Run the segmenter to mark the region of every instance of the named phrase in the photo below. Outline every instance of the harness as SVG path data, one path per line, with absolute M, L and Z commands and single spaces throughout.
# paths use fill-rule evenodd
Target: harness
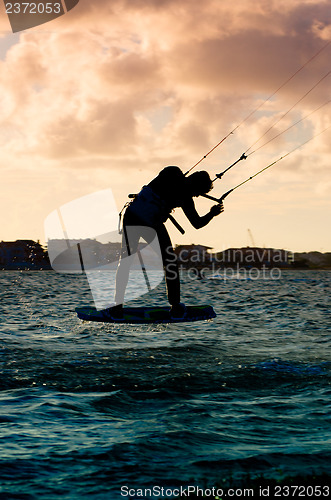
M 140 218 L 142 222 L 148 226 L 152 226 L 159 223 L 163 218 L 165 222 L 168 218 L 182 234 L 186 233 L 173 216 L 167 213 L 167 208 L 165 202 L 148 186 L 143 186 L 142 190 L 137 194 L 130 194 L 127 196 L 133 200 L 126 202 L 119 214 L 119 221 L 118 230 L 119 234 L 122 234 L 123 227 L 122 223 L 123 213 L 129 206 L 132 212 Z

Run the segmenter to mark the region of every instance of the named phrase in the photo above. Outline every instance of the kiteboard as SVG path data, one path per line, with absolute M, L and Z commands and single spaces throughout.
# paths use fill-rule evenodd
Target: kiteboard
M 208 305 L 199 305 L 195 306 L 187 306 L 184 317 L 176 318 L 171 317 L 169 307 L 123 307 L 123 317 L 118 319 L 112 318 L 103 310 L 98 310 L 94 307 L 90 306 L 79 307 L 75 309 L 79 319 L 87 321 L 101 322 L 108 323 L 126 323 L 130 324 L 163 323 L 172 323 L 191 322 L 211 319 L 216 317 L 216 314 L 212 306 Z

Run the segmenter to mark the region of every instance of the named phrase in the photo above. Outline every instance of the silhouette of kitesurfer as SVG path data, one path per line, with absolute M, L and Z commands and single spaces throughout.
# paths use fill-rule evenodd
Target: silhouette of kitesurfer
M 126 208 L 123 219 L 123 231 L 121 255 L 116 275 L 116 285 L 115 304 L 104 311 L 105 315 L 114 319 L 121 319 L 125 291 L 128 281 L 130 268 L 127 264 L 127 257 L 137 252 L 140 237 L 150 242 L 152 232 L 154 239 L 156 234 L 159 242 L 165 274 L 168 300 L 171 306 L 170 313 L 173 318 L 179 318 L 185 316 L 185 305 L 180 302 L 180 288 L 179 271 L 171 241 L 164 223 L 170 216 L 172 210 L 177 207 L 181 208 L 194 228 L 198 229 L 205 226 L 216 216 L 223 212 L 223 205 L 219 204 L 212 206 L 209 212 L 202 216 L 197 213 L 193 198 L 209 192 L 214 187 L 207 171 L 199 171 L 186 177 L 178 166 L 167 166 L 149 184 L 144 186 L 136 197 Z M 137 231 L 132 233 L 131 228 L 137 226 Z M 127 230 L 130 226 L 130 238 L 127 237 Z M 150 232 L 149 227 L 155 231 Z

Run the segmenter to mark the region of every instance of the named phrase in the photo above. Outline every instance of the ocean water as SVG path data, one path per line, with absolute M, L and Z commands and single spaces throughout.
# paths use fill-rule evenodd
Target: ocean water
M 125 498 L 121 493 L 122 486 L 138 489 L 157 485 L 170 488 L 192 484 L 207 488 L 219 484 L 243 484 L 247 475 L 275 478 L 331 473 L 331 271 L 283 271 L 280 279 L 262 279 L 194 280 L 184 273 L 182 277 L 182 295 L 186 304 L 208 303 L 214 306 L 218 318 L 208 322 L 143 326 L 99 324 L 79 321 L 74 311 L 75 307 L 92 303 L 91 295 L 85 275 L 68 275 L 51 272 L 0 272 L 1 309 L 0 390 L 0 499 L 90 499 L 95 500 Z M 140 303 L 166 304 L 163 282 L 153 293 L 140 299 Z

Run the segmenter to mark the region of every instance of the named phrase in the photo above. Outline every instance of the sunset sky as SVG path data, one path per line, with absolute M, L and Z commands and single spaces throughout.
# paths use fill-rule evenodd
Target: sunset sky
M 128 193 L 136 192 L 166 165 L 178 165 L 185 172 L 255 109 L 331 39 L 331 0 L 81 0 L 68 14 L 41 26 L 13 34 L 2 2 L 0 8 L 0 125 L 1 156 L 0 240 L 32 239 L 45 241 L 43 222 L 50 212 L 75 199 L 108 188 L 112 190 L 119 210 L 125 204 Z M 232 194 L 225 200 L 225 211 L 206 227 L 195 231 L 178 208 L 174 215 L 187 231 L 183 236 L 167 222 L 174 243 L 199 243 L 221 250 L 231 247 L 253 245 L 248 233 L 250 228 L 256 246 L 276 247 L 296 251 L 331 251 L 330 213 L 331 209 L 331 127 L 331 103 L 322 106 L 331 99 L 331 73 L 280 121 L 252 150 L 321 106 L 319 110 L 230 170 L 221 181 L 217 180 L 211 194 L 218 197 L 257 171 L 316 135 L 314 139 Z M 330 70 L 331 43 L 271 99 L 266 103 L 198 166 L 213 177 L 235 161 Z M 198 198 L 195 203 L 200 214 L 207 212 L 213 202 Z

